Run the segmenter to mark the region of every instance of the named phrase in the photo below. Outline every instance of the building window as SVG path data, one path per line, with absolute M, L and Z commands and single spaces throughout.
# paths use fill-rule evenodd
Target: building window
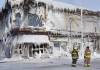
M 22 54 L 22 51 L 20 49 L 20 54 Z
M 54 42 L 54 46 L 56 47 L 60 47 L 60 42 Z
M 17 19 L 15 20 L 16 26 L 20 26 L 21 22 L 21 14 L 20 13 L 16 13 L 15 18 Z
M 21 49 L 21 45 L 20 44 L 19 49 Z
M 43 26 L 42 21 L 36 14 L 28 14 L 28 16 L 29 26 L 31 26 L 38 27 L 36 26 L 42 27 Z
M 18 54 L 18 51 L 16 50 L 15 49 L 14 54 Z

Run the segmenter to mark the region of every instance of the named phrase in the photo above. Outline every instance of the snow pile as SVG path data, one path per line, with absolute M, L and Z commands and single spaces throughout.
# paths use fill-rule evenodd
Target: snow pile
M 61 48 L 53 47 L 53 54 L 49 57 L 53 58 L 60 57 L 71 57 L 71 54 L 65 51 L 63 51 L 65 50 Z
M 39 55 L 36 51 L 35 54 L 35 58 L 40 58 L 42 54 L 40 51 Z
M 60 55 L 60 53 L 59 48 L 57 48 L 53 47 L 53 53 L 52 57 L 59 57 Z
M 50 58 L 50 54 L 48 53 L 43 53 L 41 56 L 42 59 L 46 58 Z
M 24 59 L 20 56 L 14 56 L 11 58 L 5 58 L 2 60 L 0 62 L 11 62 L 22 61 Z

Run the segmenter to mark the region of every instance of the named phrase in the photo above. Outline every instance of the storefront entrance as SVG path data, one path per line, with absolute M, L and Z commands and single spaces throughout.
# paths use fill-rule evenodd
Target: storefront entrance
M 46 53 L 47 49 L 48 46 L 50 46 L 46 43 L 42 44 L 39 45 L 35 44 L 23 43 L 25 44 L 19 44 L 13 49 L 14 51 L 13 55 L 17 55 L 25 58 L 31 57 L 35 57 L 37 55 L 35 54 Z

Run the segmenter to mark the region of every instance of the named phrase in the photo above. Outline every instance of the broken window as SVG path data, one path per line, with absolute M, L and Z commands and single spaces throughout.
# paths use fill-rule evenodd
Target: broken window
M 30 14 L 28 15 L 29 25 L 32 26 L 36 27 L 37 26 L 42 27 L 43 26 L 42 21 L 36 14 Z
M 21 22 L 21 15 L 22 14 L 18 13 L 15 15 L 16 21 L 15 19 L 16 26 L 20 26 Z
M 22 51 L 20 49 L 20 54 L 22 54 Z
M 21 45 L 20 44 L 19 49 L 21 49 Z
M 54 42 L 54 46 L 56 47 L 60 47 L 60 42 Z

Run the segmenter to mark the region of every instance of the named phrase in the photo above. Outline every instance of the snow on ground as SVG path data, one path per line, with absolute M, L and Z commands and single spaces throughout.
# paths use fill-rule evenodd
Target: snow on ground
M 31 64 L 29 63 L 37 64 L 41 64 L 39 65 L 47 63 L 45 64 L 48 65 L 48 64 L 53 66 L 54 65 L 62 65 L 60 66 L 64 65 L 63 66 L 67 64 L 65 63 L 69 63 L 66 65 L 69 65 L 70 67 L 71 61 L 71 57 L 70 53 L 65 52 L 61 47 L 60 49 L 56 47 L 53 47 L 53 50 L 54 54 L 50 54 L 46 53 L 42 54 L 43 53 L 37 54 L 36 53 L 37 57 L 36 55 L 33 59 L 33 57 L 27 58 L 25 59 L 19 56 L 14 56 L 11 58 L 7 58 L 0 60 L 0 63 L 10 63 L 15 62 L 19 63 L 19 62 L 24 63 L 28 63 Z M 100 61 L 100 54 L 97 54 L 95 51 L 92 57 L 92 61 L 96 60 L 94 59 L 99 59 Z M 80 61 L 78 62 L 80 66 L 80 62 L 83 63 L 84 61 L 82 57 L 78 60 Z
M 68 57 L 70 56 L 64 56 L 65 52 L 61 47 L 61 49 L 59 53 L 59 49 L 54 47 L 55 54 L 51 55 L 49 54 L 50 57 L 43 58 L 43 55 L 42 58 L 37 58 L 40 57 L 41 54 L 39 54 L 34 58 L 28 58 L 24 59 L 19 56 L 15 56 L 12 58 L 8 59 L 6 58 L 0 61 L 0 70 L 100 70 L 100 58 L 96 58 L 92 59 L 92 64 L 91 62 L 92 66 L 88 68 L 84 67 L 84 61 L 83 59 L 79 59 L 77 65 L 77 67 L 71 67 L 71 61 L 72 63 L 71 58 Z M 98 57 L 98 55 L 100 56 L 99 54 L 95 53 L 94 52 L 94 56 L 97 57 Z M 49 55 L 45 53 L 44 55 L 48 55 L 47 56 Z
M 12 62 L 0 63 L 0 70 L 100 70 L 100 59 L 96 59 L 92 61 L 92 66 L 88 68 L 83 66 L 83 60 L 79 60 L 77 64 L 77 67 L 71 67 L 71 59 L 59 57 L 60 58 L 46 59 L 37 59 L 39 60 L 34 59 L 34 62 L 30 61 L 32 62 L 27 62 L 27 60 L 22 62 L 23 61 Z
M 93 58 L 100 58 L 100 54 L 99 54 L 95 52 L 94 51 Z

